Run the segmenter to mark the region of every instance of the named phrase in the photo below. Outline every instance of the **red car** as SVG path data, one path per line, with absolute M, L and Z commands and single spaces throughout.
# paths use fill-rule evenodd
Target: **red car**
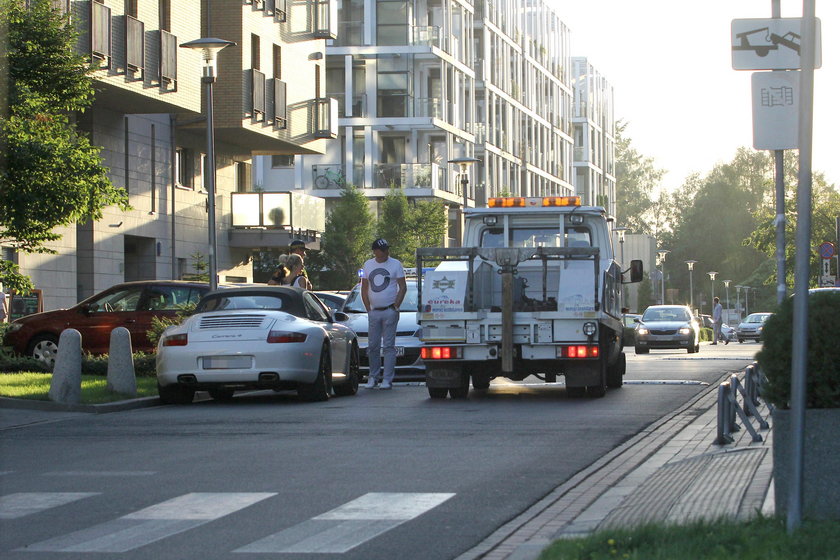
M 172 281 L 161 280 L 128 282 L 116 285 L 85 300 L 73 307 L 29 315 L 16 320 L 10 324 L 3 340 L 3 345 L 12 349 L 16 353 L 41 359 L 51 365 L 54 363 L 60 334 L 64 329 L 71 328 L 78 330 L 81 334 L 83 350 L 94 354 L 108 354 L 111 331 L 117 327 L 125 327 L 131 332 L 132 350 L 150 352 L 154 349 L 147 336 L 153 317 L 173 317 L 188 304 L 195 304 L 209 289 L 209 284 L 198 282 Z

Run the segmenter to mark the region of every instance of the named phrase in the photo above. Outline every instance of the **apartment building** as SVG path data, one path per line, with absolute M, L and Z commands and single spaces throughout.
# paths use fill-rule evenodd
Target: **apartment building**
M 116 283 L 130 280 L 178 278 L 193 272 L 193 255 L 208 256 L 206 90 L 202 82 L 201 53 L 178 46 L 200 37 L 215 37 L 236 43 L 220 52 L 214 87 L 217 256 L 220 282 L 253 280 L 252 256 L 262 248 L 286 245 L 294 237 L 303 237 L 316 246 L 324 223 L 323 200 L 300 193 L 254 193 L 251 171 L 253 154 L 324 154 L 337 132 L 325 94 L 325 41 L 335 37 L 335 5 L 330 0 L 296 3 L 286 0 L 69 0 L 58 2 L 81 32 L 78 48 L 95 62 L 96 96 L 94 106 L 78 117 L 78 126 L 99 146 L 111 180 L 128 191 L 132 210 L 105 209 L 102 220 L 61 229 L 62 239 L 52 245 L 57 254 L 15 254 L 4 248 L 4 258 L 14 258 L 43 294 L 45 309 L 65 307 Z
M 580 195 L 584 204 L 604 206 L 611 215 L 616 214 L 615 171 L 615 122 L 613 88 L 585 57 L 574 57 L 572 61 L 573 66 L 574 100 L 574 182 L 576 194 Z
M 524 196 L 567 195 L 577 192 L 573 163 L 575 124 L 576 83 L 593 88 L 607 82 L 589 82 L 574 74 L 570 49 L 570 32 L 554 8 L 542 0 L 417 0 L 412 2 L 387 0 L 342 0 L 338 10 L 338 37 L 327 45 L 327 96 L 338 100 L 339 135 L 322 156 L 257 158 L 254 178 L 264 190 L 298 189 L 327 199 L 327 210 L 345 182 L 358 186 L 370 199 L 374 210 L 392 185 L 401 188 L 410 199 L 440 199 L 448 208 L 450 231 L 448 244 L 457 242 L 460 208 L 484 204 L 487 197 L 507 193 Z M 452 159 L 477 158 L 464 177 Z M 612 103 L 612 93 L 602 98 Z

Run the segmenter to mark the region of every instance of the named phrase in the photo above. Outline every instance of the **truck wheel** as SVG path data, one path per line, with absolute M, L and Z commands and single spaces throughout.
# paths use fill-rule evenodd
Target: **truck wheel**
M 466 399 L 469 393 L 469 383 L 456 388 L 449 388 L 449 394 L 452 399 Z
M 598 361 L 599 382 L 595 385 L 591 385 L 587 386 L 587 393 L 590 398 L 601 398 L 605 396 L 607 387 L 607 381 L 608 369 L 606 356 L 602 356 Z
M 626 355 L 622 352 L 614 365 L 608 367 L 607 374 L 607 388 L 621 388 L 623 385 L 623 377 L 626 372 Z
M 581 398 L 585 396 L 586 392 L 586 388 L 578 386 L 576 387 L 571 387 L 567 386 L 566 391 L 569 398 Z
M 430 398 L 435 399 L 445 399 L 448 392 L 448 388 L 428 387 L 428 391 Z
M 474 389 L 479 390 L 485 390 L 489 388 L 491 379 L 489 374 L 483 373 L 472 373 L 472 384 Z

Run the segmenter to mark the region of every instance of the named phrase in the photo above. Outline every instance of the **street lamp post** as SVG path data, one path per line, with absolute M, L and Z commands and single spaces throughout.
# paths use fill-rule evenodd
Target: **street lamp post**
M 658 249 L 657 253 L 659 257 L 660 264 L 661 280 L 661 304 L 665 304 L 665 283 L 664 266 L 665 256 L 671 251 L 663 249 Z
M 738 313 L 738 317 L 740 323 L 741 320 L 741 306 L 740 297 L 741 289 L 743 289 L 743 285 L 737 285 L 735 286 L 736 290 L 736 294 L 737 298 L 736 301 L 736 305 Z
M 694 265 L 699 261 L 693 260 L 686 260 L 685 263 L 688 267 L 690 278 L 690 307 L 692 314 L 694 314 L 693 299 L 693 271 Z
M 731 280 L 722 280 L 725 286 L 726 292 L 727 317 L 728 320 L 729 318 L 730 307 L 729 292 L 729 286 L 731 282 Z
M 711 280 L 711 297 L 712 315 L 714 312 L 714 282 L 715 278 L 718 273 L 717 271 L 711 271 L 707 272 Z
M 624 270 L 624 251 L 623 247 L 625 240 L 625 233 L 630 228 L 624 227 L 615 227 L 613 231 L 615 231 L 618 235 L 618 240 L 620 245 L 620 249 L 621 269 Z
M 744 289 L 745 299 L 744 305 L 745 307 L 745 316 L 749 316 L 749 298 L 748 298 L 751 287 L 745 285 L 741 287 Z
M 213 103 L 213 91 L 212 86 L 216 79 L 216 67 L 218 53 L 223 49 L 236 43 L 222 39 L 212 38 L 200 38 L 180 45 L 180 47 L 193 49 L 201 51 L 203 63 L 202 77 L 201 81 L 206 87 L 206 121 L 207 151 L 205 172 L 208 201 L 209 273 L 209 281 L 211 290 L 215 290 L 218 286 L 215 202 L 215 184 L 216 174 L 214 138 Z
M 466 209 L 468 205 L 468 187 L 469 183 L 468 170 L 471 165 L 480 161 L 479 159 L 468 157 L 462 157 L 448 160 L 448 163 L 453 163 L 458 165 L 460 169 L 463 203 L 463 208 Z

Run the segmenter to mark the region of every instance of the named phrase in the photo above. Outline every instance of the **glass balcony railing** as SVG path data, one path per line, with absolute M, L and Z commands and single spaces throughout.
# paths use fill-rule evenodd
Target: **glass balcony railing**
M 432 47 L 441 48 L 440 33 L 440 28 L 437 26 L 412 26 L 412 44 Z
M 374 181 L 373 188 L 423 188 L 441 190 L 445 180 L 445 170 L 434 163 L 420 163 L 416 164 L 374 164 Z

